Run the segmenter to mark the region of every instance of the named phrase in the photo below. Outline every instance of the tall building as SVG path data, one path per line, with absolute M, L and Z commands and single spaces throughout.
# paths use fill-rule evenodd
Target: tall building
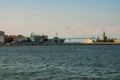
M 107 39 L 107 35 L 106 37 L 105 32 L 103 32 L 101 36 L 101 39 L 104 43 Z
M 4 43 L 5 32 L 4 31 L 0 31 L 0 43 Z

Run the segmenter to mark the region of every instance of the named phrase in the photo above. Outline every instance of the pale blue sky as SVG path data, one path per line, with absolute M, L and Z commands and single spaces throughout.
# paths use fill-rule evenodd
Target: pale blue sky
M 49 37 L 53 37 L 54 36 L 56 32 L 60 34 L 57 36 L 64 37 L 87 37 L 96 36 L 100 35 L 104 28 L 108 36 L 113 37 L 120 37 L 120 0 L 0 0 L 0 30 L 5 31 L 7 35 L 8 34 L 21 34 L 27 36 L 32 32 L 34 32 L 37 34 L 45 34 L 49 36 Z

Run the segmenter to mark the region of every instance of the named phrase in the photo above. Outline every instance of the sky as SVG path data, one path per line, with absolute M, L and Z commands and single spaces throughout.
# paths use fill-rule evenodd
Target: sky
M 54 37 L 57 32 L 58 34 L 58 36 L 64 38 L 72 38 L 87 37 L 100 36 L 103 31 L 105 31 L 107 36 L 110 37 L 119 37 L 120 39 L 120 0 L 0 0 L 0 31 L 5 31 L 5 34 L 10 35 L 17 35 L 21 34 L 27 36 L 29 36 L 31 32 L 35 32 L 33 33 L 43 35 L 48 35 L 48 37 Z

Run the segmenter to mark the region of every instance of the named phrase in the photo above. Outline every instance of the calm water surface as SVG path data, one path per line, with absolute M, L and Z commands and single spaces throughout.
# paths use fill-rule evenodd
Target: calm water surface
M 0 80 L 120 80 L 120 45 L 82 45 L 80 46 L 35 46 L 4 46 L 0 47 Z

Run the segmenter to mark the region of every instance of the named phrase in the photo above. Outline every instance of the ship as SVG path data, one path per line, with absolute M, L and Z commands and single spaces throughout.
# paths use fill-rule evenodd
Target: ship
M 53 39 L 48 39 L 48 43 L 51 43 L 62 44 L 64 43 L 65 39 L 62 39 L 58 37 L 54 37 Z
M 58 33 L 54 34 L 57 35 L 52 39 L 48 39 L 49 44 L 50 43 L 61 44 L 63 44 L 65 40 L 66 39 L 62 39 L 58 37 L 57 38 Z
M 57 36 L 51 39 L 50 40 L 47 36 L 43 35 L 42 36 L 31 34 L 31 36 L 27 38 L 24 38 L 23 40 L 15 42 L 18 44 L 44 44 L 48 43 L 49 44 L 63 44 L 65 40 L 66 39 L 62 39 L 58 37 Z

